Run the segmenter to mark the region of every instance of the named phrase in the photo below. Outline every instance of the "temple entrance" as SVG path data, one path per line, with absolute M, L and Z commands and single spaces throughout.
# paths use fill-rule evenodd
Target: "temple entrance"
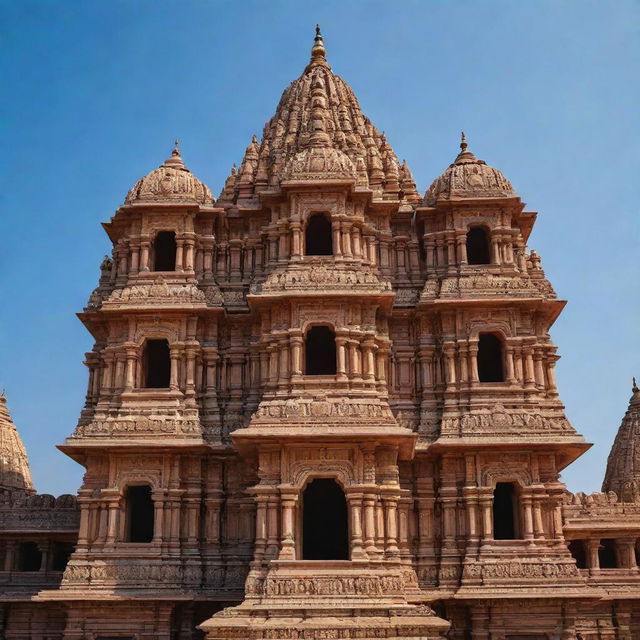
M 344 493 L 335 480 L 326 478 L 318 478 L 310 482 L 303 492 L 302 559 L 307 560 L 349 560 L 349 545 L 347 507 L 346 499 Z
M 500 482 L 496 484 L 493 497 L 493 531 L 494 539 L 499 540 L 512 540 L 517 538 L 516 507 L 516 495 L 514 483 Z

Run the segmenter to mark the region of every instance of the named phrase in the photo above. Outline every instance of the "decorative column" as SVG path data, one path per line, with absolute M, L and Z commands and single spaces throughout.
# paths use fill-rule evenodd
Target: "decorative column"
M 178 272 L 183 272 L 183 255 L 184 241 L 181 237 L 176 240 L 176 248 L 175 271 Z
M 291 373 L 293 377 L 300 376 L 302 375 L 302 358 L 303 338 L 301 330 L 290 330 L 291 367 Z
M 363 497 L 364 519 L 364 549 L 371 559 L 377 555 L 377 550 L 375 542 L 376 527 L 375 524 L 375 515 L 376 497 L 375 493 L 366 493 Z
M 523 538 L 531 543 L 534 540 L 532 506 L 532 496 L 531 491 L 529 489 L 522 491 L 521 497 L 521 501 L 523 512 Z
M 490 487 L 482 487 L 479 491 L 479 500 L 482 517 L 482 537 L 484 541 L 489 541 L 493 540 L 493 521 L 492 514 L 493 492 Z
M 302 256 L 302 229 L 300 221 L 291 221 L 289 226 L 291 234 L 291 244 L 292 248 L 291 255 L 292 260 L 299 261 Z
M 256 533 L 254 558 L 255 562 L 259 562 L 264 558 L 268 536 L 267 517 L 269 496 L 264 491 L 263 487 L 258 486 L 254 488 L 257 509 L 256 510 Z
M 340 221 L 332 220 L 331 225 L 332 225 L 333 243 L 333 253 L 336 258 L 342 258 L 341 239 L 341 225 Z
M 592 575 L 596 575 L 600 573 L 599 555 L 598 553 L 600 545 L 600 539 L 590 539 L 585 540 L 585 548 L 587 556 L 587 565 Z
M 385 550 L 386 554 L 392 557 L 397 557 L 399 552 L 398 545 L 397 516 L 397 512 L 398 496 L 387 493 L 382 496 L 385 516 Z
M 515 375 L 514 365 L 513 350 L 513 346 L 507 345 L 505 349 L 506 369 L 506 380 L 510 385 L 514 385 L 517 381 Z
M 267 506 L 267 543 L 265 553 L 265 559 L 271 559 L 277 557 L 278 553 L 279 537 L 278 538 L 279 521 L 279 497 L 271 493 L 269 496 Z
M 466 241 L 466 233 L 463 229 L 463 231 L 458 231 L 456 237 L 457 246 L 458 262 L 462 265 L 467 265 L 468 261 Z
M 470 380 L 473 385 L 479 383 L 478 368 L 477 358 L 478 350 L 478 340 L 470 340 L 468 344 L 469 365 L 470 375 Z
M 351 241 L 351 229 L 350 231 L 351 224 L 348 222 L 343 222 L 341 226 L 342 234 L 342 248 L 343 254 L 345 258 L 352 258 Z
M 336 370 L 338 380 L 347 380 L 346 371 L 346 345 L 347 339 L 342 335 L 337 335 L 335 339 L 336 344 L 337 356 L 337 368 Z
M 179 366 L 180 348 L 176 345 L 170 345 L 170 390 L 178 390 L 179 386 L 178 380 L 179 374 Z
M 363 548 L 362 525 L 362 505 L 363 495 L 361 492 L 355 493 L 350 492 L 346 495 L 347 499 L 351 521 L 350 542 L 351 556 L 351 560 L 368 558 L 365 552 Z
M 154 508 L 154 530 L 152 543 L 159 544 L 163 542 L 164 534 L 164 504 L 166 496 L 166 492 L 162 489 L 157 489 L 152 492 L 152 497 Z
M 533 361 L 533 349 L 529 347 L 524 347 L 523 351 L 525 358 L 525 388 L 529 390 L 535 390 L 534 366 Z
M 362 342 L 364 373 L 364 380 L 369 381 L 375 380 L 374 350 L 376 347 L 374 340 L 368 339 Z
M 295 547 L 294 516 L 298 493 L 296 488 L 292 487 L 284 487 L 280 486 L 281 496 L 281 513 L 282 517 L 281 526 L 281 541 L 280 546 L 279 559 L 295 559 Z

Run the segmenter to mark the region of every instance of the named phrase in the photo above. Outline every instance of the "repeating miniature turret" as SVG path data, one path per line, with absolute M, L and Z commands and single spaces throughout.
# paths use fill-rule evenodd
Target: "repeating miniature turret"
M 460 151 L 453 163 L 431 185 L 425 195 L 425 204 L 432 206 L 439 200 L 452 200 L 466 198 L 470 199 L 481 198 L 495 198 L 514 197 L 516 194 L 511 184 L 500 171 L 487 165 L 484 161 L 478 160 L 472 152 L 468 150 L 468 146 L 464 132 L 461 135 Z
M 185 166 L 176 141 L 170 157 L 159 167 L 140 179 L 130 190 L 125 199 L 126 204 L 158 202 L 156 203 L 168 202 L 172 203 L 183 202 L 196 202 L 202 205 L 214 205 L 214 199 L 207 185 L 196 178 Z
M 640 390 L 634 377 L 632 388 L 632 393 L 627 410 L 623 418 L 608 458 L 607 468 L 602 487 L 603 492 L 613 491 L 617 494 L 619 501 L 640 503 Z
M 21 495 L 30 495 L 35 493 L 32 481 L 28 458 L 21 438 L 9 413 L 4 393 L 0 393 L 0 500 L 4 497 L 17 497 Z

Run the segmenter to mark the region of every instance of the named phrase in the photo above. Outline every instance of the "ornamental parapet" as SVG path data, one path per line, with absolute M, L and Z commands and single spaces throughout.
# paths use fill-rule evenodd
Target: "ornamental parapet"
M 68 531 L 76 531 L 79 526 L 79 511 L 75 496 L 68 494 L 63 494 L 56 498 L 49 494 L 37 494 L 31 496 L 23 497 L 0 503 L 0 529 L 5 533 L 10 531 L 29 532 L 35 531 L 42 532 L 63 530 Z
M 123 415 L 93 420 L 91 422 L 78 424 L 73 434 L 69 440 L 74 440 L 82 438 L 108 438 L 115 437 L 120 438 L 128 436 L 152 440 L 158 437 L 174 436 L 181 438 L 199 439 L 206 435 L 214 436 L 219 434 L 219 427 L 201 422 L 197 411 L 183 411 L 169 415 L 163 415 L 155 412 L 144 415 L 140 409 L 135 415 Z
M 326 264 L 311 264 L 309 265 L 297 265 L 284 269 L 276 270 L 269 274 L 263 282 L 253 282 L 250 288 L 250 295 L 286 293 L 290 295 L 295 292 L 306 293 L 321 293 L 326 296 L 335 293 L 345 293 L 373 292 L 378 293 L 391 291 L 390 281 L 382 280 L 376 270 L 363 267 L 354 268 L 340 265 Z
M 159 306 L 163 308 L 170 306 L 205 308 L 222 306 L 223 299 L 219 288 L 215 285 L 209 285 L 201 289 L 194 282 L 185 282 L 184 278 L 167 278 L 159 276 L 150 282 L 144 280 L 129 282 L 126 286 L 108 291 L 97 289 L 92 293 L 87 306 L 87 310 L 107 309 L 112 310 L 135 309 Z
M 426 281 L 420 297 L 423 303 L 435 299 L 459 298 L 472 299 L 492 298 L 504 296 L 519 298 L 540 298 L 555 300 L 557 296 L 550 282 L 544 278 L 537 278 L 523 277 L 519 275 L 496 275 L 489 273 L 476 273 L 442 278 L 442 280 L 430 279 Z
M 72 560 L 64 571 L 61 587 L 63 591 L 78 591 L 89 592 L 93 590 L 140 590 L 165 591 L 170 590 L 227 593 L 242 592 L 248 571 L 248 566 L 226 566 L 221 562 L 209 565 L 186 563 L 179 559 L 157 558 L 152 559 L 116 558 L 110 557 L 107 562 L 85 562 L 81 560 Z
M 440 437 L 494 437 L 498 435 L 505 436 L 542 436 L 565 435 L 575 436 L 576 432 L 562 411 L 553 408 L 547 409 L 536 407 L 527 408 L 521 407 L 509 408 L 500 403 L 456 415 L 445 415 L 442 419 L 440 426 Z M 431 416 L 425 416 L 426 420 Z

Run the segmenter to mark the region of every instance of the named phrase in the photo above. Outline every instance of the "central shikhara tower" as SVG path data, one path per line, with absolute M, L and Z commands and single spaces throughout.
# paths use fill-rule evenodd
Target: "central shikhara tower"
M 566 419 L 553 376 L 557 350 L 547 332 L 563 308 L 527 241 L 535 220 L 503 174 L 475 157 L 463 136 L 457 158 L 421 197 L 410 171 L 362 111 L 350 87 L 331 71 L 318 29 L 309 66 L 285 91 L 260 140 L 253 136 L 238 170 L 234 166 L 218 200 L 185 166 L 177 145 L 166 162 L 137 182 L 105 228 L 115 248 L 102 262 L 100 281 L 80 317 L 96 341 L 85 361 L 90 373 L 86 403 L 77 427 L 60 449 L 87 468 L 79 495 L 79 536 L 59 588 L 40 591 L 35 600 L 65 613 L 58 639 L 184 640 L 203 636 L 209 639 L 352 638 L 553 639 L 630 638 L 634 593 L 616 598 L 588 580 L 598 572 L 598 548 L 579 498 L 568 493 L 558 474 L 589 447 Z M 637 575 L 633 544 L 621 533 L 617 553 Z M 584 540 L 585 571 L 567 537 Z

